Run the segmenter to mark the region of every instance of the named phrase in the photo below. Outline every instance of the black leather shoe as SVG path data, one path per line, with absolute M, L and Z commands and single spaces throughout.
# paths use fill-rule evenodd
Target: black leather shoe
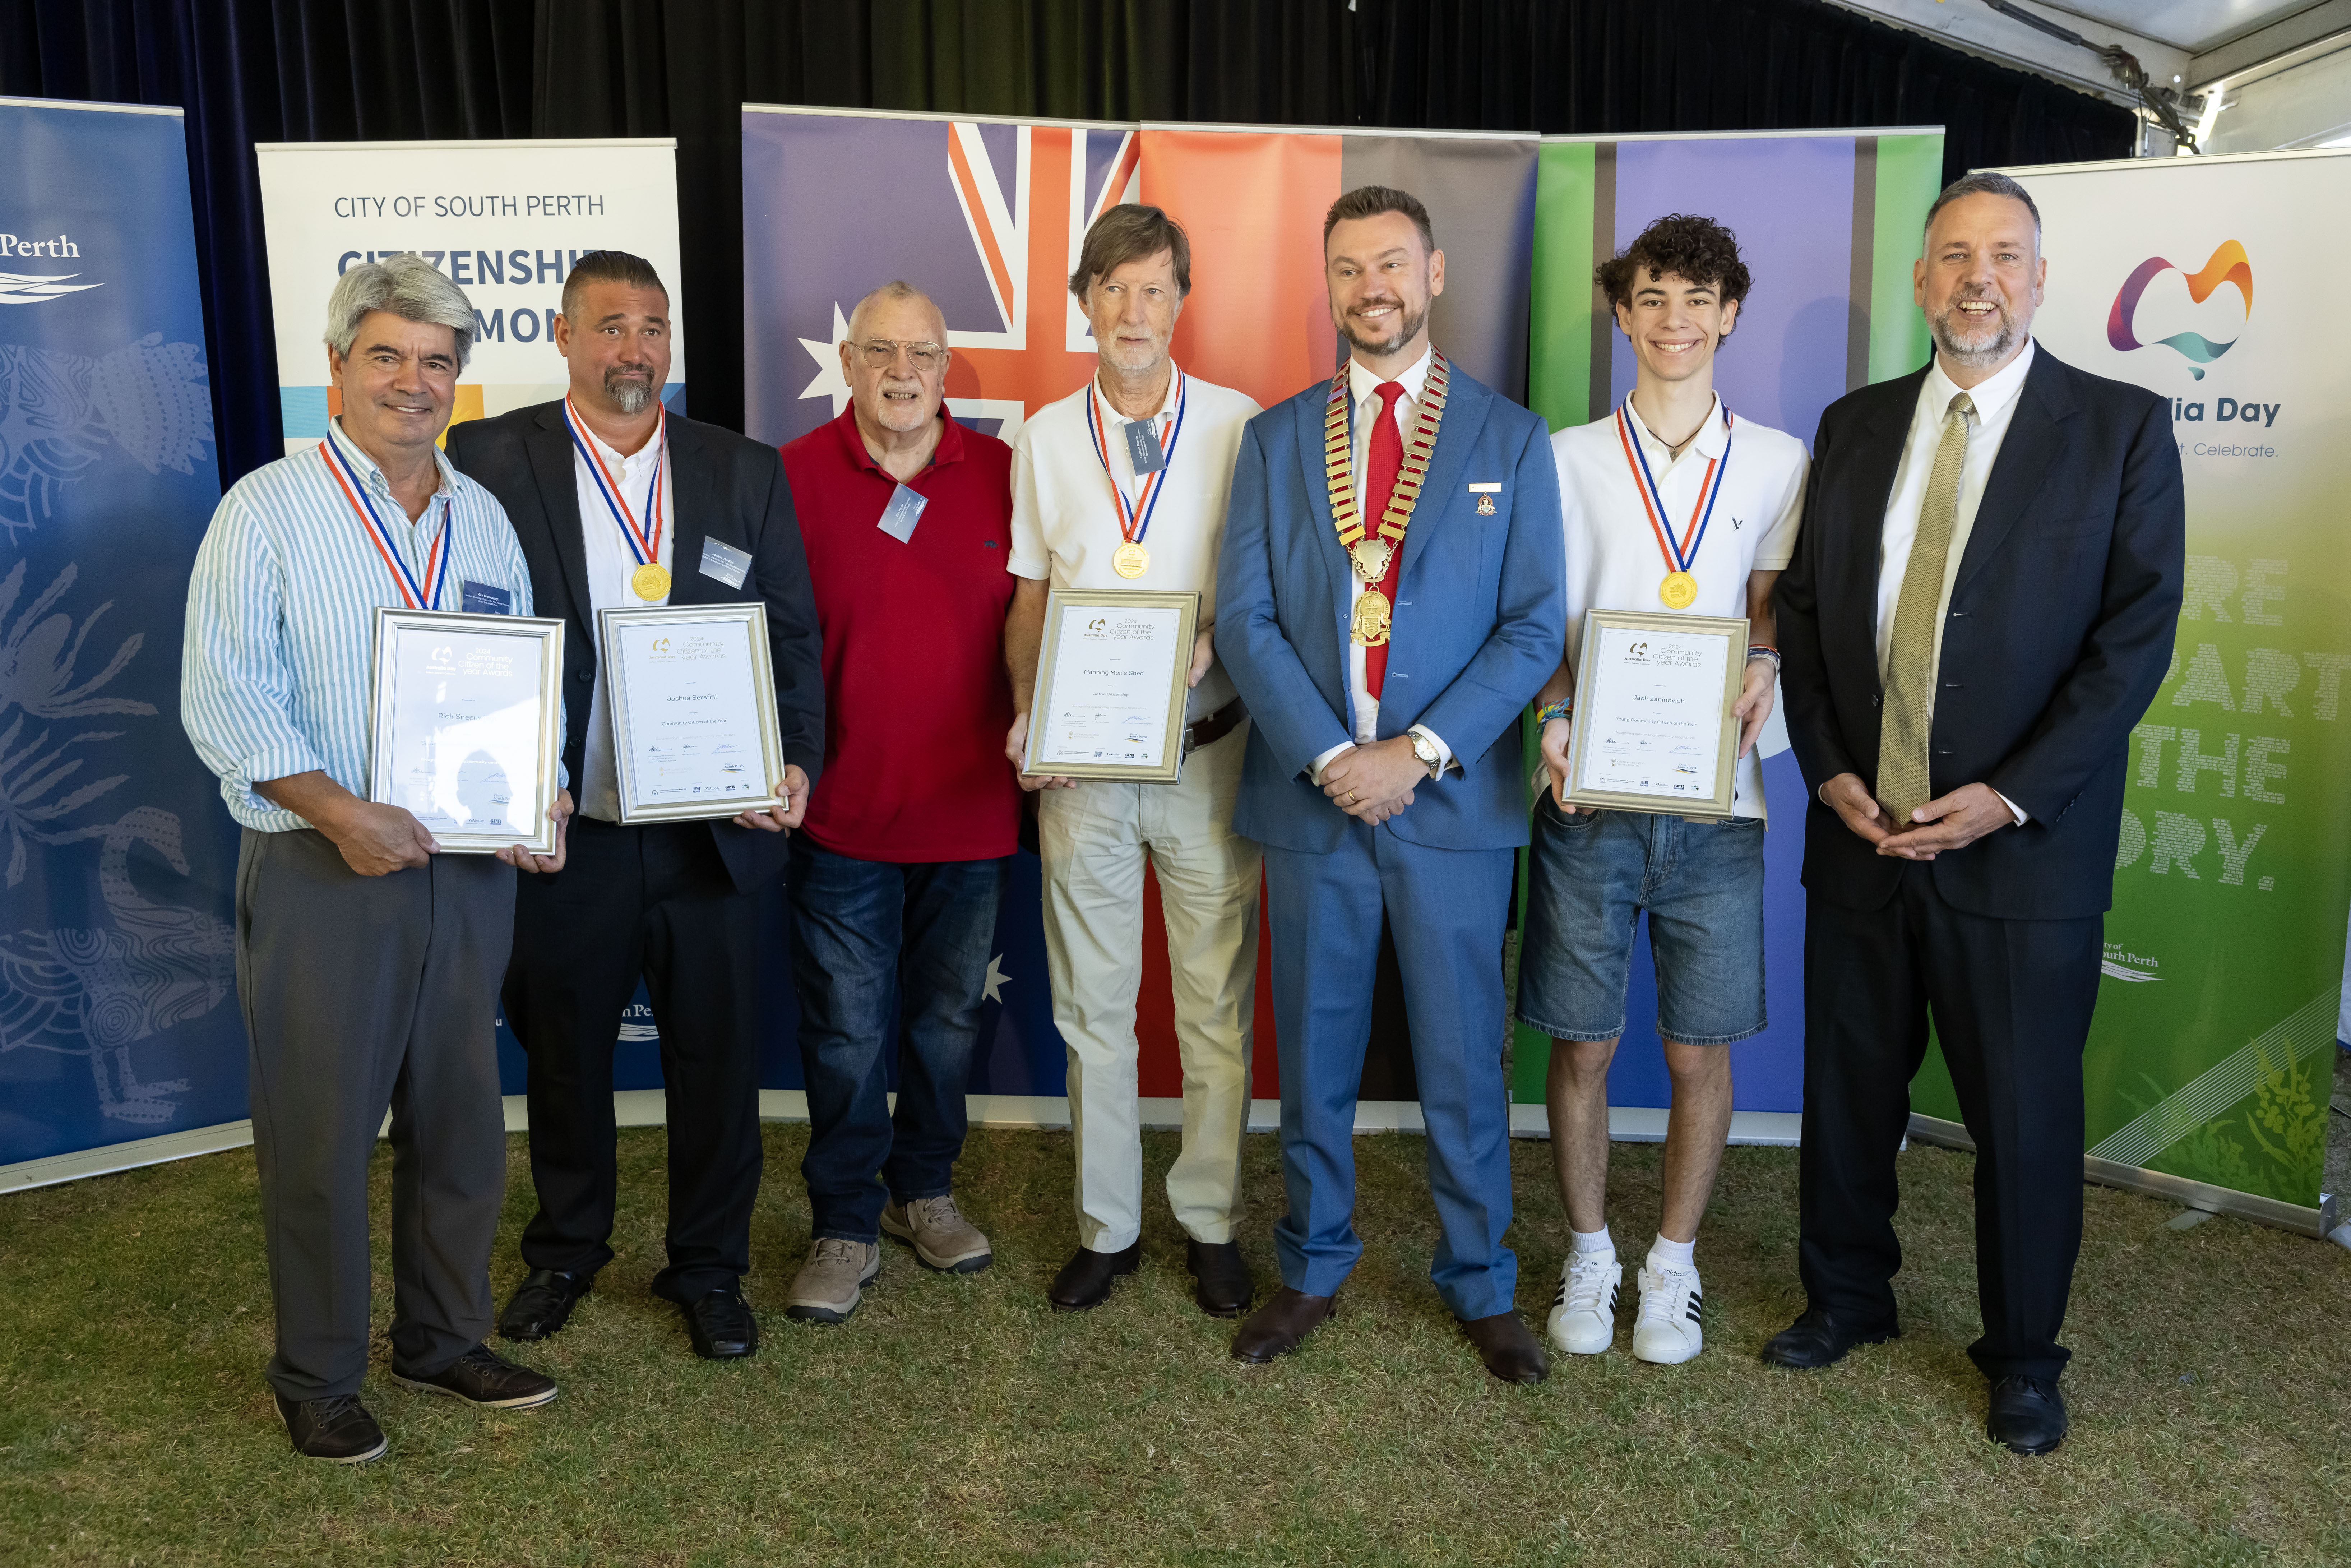
M 1335 1297 L 1308 1295 L 1285 1285 L 1261 1308 L 1242 1323 L 1229 1350 L 1233 1358 L 1254 1364 L 1264 1364 L 1298 1348 L 1305 1336 L 1329 1319 L 1334 1310 Z
M 738 1288 L 718 1288 L 679 1305 L 687 1323 L 695 1354 L 705 1359 L 737 1359 L 749 1356 L 758 1349 L 758 1334 L 757 1321 Z
M 1211 1244 L 1187 1239 L 1186 1268 L 1196 1280 L 1195 1302 L 1208 1315 L 1222 1318 L 1236 1317 L 1248 1309 L 1254 1298 L 1254 1278 L 1236 1242 Z
M 563 1328 L 579 1300 L 590 1291 L 592 1276 L 545 1269 L 532 1270 L 509 1301 L 498 1322 L 498 1333 L 505 1340 L 528 1342 L 545 1339 Z
M 1114 1278 L 1135 1273 L 1141 1256 L 1140 1240 L 1119 1252 L 1105 1253 L 1081 1247 L 1055 1278 L 1047 1291 L 1053 1309 L 1066 1312 L 1094 1308 L 1108 1299 Z
M 537 1372 L 506 1360 L 479 1343 L 438 1373 L 427 1375 L 406 1372 L 395 1361 L 391 1371 L 392 1381 L 414 1391 L 449 1395 L 476 1406 L 506 1409 L 531 1408 L 550 1402 L 558 1396 L 556 1382 Z
M 1524 1384 L 1541 1383 L 1547 1376 L 1548 1362 L 1541 1343 L 1514 1312 L 1462 1321 L 1464 1332 L 1478 1350 L 1482 1364 L 1492 1375 L 1503 1381 Z
M 2013 1375 L 1998 1379 L 1991 1387 L 1987 1426 L 1988 1437 L 2019 1455 L 2046 1455 L 2060 1446 L 2069 1428 L 2068 1414 L 2056 1380 Z
M 1812 1369 L 1828 1366 L 1843 1359 L 1855 1345 L 1882 1343 L 1900 1336 L 1898 1327 L 1891 1323 L 1875 1327 L 1860 1327 L 1821 1308 L 1808 1307 L 1791 1326 L 1773 1337 L 1761 1352 L 1763 1363 L 1791 1369 Z
M 389 1447 L 384 1433 L 355 1395 L 297 1401 L 277 1394 L 276 1404 L 296 1452 L 307 1458 L 339 1465 L 363 1465 L 381 1456 Z

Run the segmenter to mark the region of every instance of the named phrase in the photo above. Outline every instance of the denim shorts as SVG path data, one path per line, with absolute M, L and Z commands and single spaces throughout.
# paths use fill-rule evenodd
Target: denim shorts
M 1628 973 L 1638 914 L 1647 910 L 1658 997 L 1657 1030 L 1664 1039 L 1696 1045 L 1725 1045 L 1754 1035 L 1765 1027 L 1762 904 L 1764 875 L 1761 820 L 1746 818 L 1696 822 L 1673 815 L 1609 810 L 1564 814 L 1546 789 L 1534 810 L 1526 921 L 1520 960 L 1518 1018 L 1558 1040 L 1594 1041 L 1615 1039 L 1625 1031 Z

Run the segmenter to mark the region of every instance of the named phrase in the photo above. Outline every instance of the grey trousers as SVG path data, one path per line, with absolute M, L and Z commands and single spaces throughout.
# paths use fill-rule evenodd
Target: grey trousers
M 390 1336 L 394 1364 L 407 1373 L 435 1374 L 489 1334 L 493 1321 L 487 1267 L 503 1201 L 507 1149 L 495 1055 L 496 999 L 512 944 L 517 872 L 486 855 L 437 855 L 428 865 L 371 879 L 353 873 L 330 841 L 312 830 L 266 833 L 244 831 L 237 881 L 237 979 L 250 1044 L 250 1100 L 277 1346 L 266 1375 L 277 1393 L 297 1401 L 358 1393 L 368 1361 L 371 1297 L 369 1161 L 388 1106 L 392 1115 L 393 1311 Z

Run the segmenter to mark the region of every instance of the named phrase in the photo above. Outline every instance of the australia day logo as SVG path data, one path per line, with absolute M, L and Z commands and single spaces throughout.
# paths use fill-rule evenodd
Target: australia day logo
M 2147 287 L 2163 273 L 2176 271 L 2183 275 L 2191 301 L 2201 305 L 2224 283 L 2236 286 L 2249 319 L 2252 302 L 2252 275 L 2246 251 L 2237 240 L 2223 240 L 2199 271 L 2190 273 L 2163 256 L 2150 256 L 2130 272 L 2113 302 L 2107 325 L 2107 338 L 2114 350 L 2126 352 L 2153 345 L 2140 342 L 2134 330 L 2134 318 Z M 2188 360 L 2190 376 L 2200 381 L 2205 375 L 2204 367 L 2215 361 L 2239 340 L 2215 341 L 2196 331 L 2184 330 L 2156 340 L 2173 349 Z

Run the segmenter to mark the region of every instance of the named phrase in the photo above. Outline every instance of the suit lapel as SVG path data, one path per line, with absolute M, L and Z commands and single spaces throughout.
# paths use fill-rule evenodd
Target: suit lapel
M 551 538 L 574 609 L 583 625 L 592 619 L 592 601 L 586 567 L 574 445 L 559 401 L 541 409 L 525 443 Z
M 2078 411 L 2064 375 L 2064 366 L 2039 348 L 1980 498 L 1953 589 L 1955 598 L 1999 549 L 2038 492 L 2063 450 L 2067 434 L 2064 423 Z
M 706 579 L 700 569 L 707 520 L 712 515 L 713 483 L 702 440 L 690 423 L 680 417 L 669 421 L 669 465 L 674 513 L 671 523 L 674 539 L 672 557 L 673 585 L 669 601 L 674 604 L 718 602 L 715 580 Z
M 1453 380 L 1437 443 L 1406 532 L 1398 586 L 1400 594 L 1427 541 L 1447 515 L 1470 448 L 1483 427 L 1491 393 L 1482 386 L 1458 373 Z
M 1343 637 L 1351 601 L 1352 566 L 1338 541 L 1329 495 L 1329 478 L 1325 464 L 1325 420 L 1329 384 L 1326 381 L 1314 393 L 1296 399 L 1297 444 L 1308 501 L 1307 526 L 1316 538 L 1315 553 L 1326 569 L 1336 625 Z

